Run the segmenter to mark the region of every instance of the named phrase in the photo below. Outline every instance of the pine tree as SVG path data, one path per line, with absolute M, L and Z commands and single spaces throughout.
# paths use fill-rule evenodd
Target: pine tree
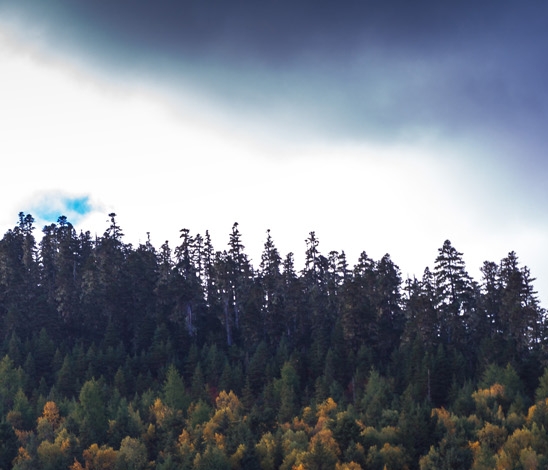
M 178 371 L 172 363 L 168 369 L 163 388 L 163 396 L 165 404 L 175 410 L 186 411 L 190 404 L 190 400 L 186 393 L 185 387 L 182 379 Z
M 517 255 L 511 251 L 501 262 L 500 273 L 501 307 L 501 326 L 503 333 L 511 342 L 510 346 L 515 349 L 516 353 L 523 353 L 536 345 L 538 346 L 544 336 L 544 312 L 540 307 L 532 284 L 534 280 L 531 276 L 528 267 L 520 268 Z
M 3 321 L 0 329 L 3 338 L 15 331 L 22 337 L 27 337 L 37 328 L 42 328 L 44 319 L 42 314 L 45 307 L 42 302 L 40 284 L 36 242 L 33 234 L 34 228 L 34 218 L 29 214 L 21 212 L 19 216 L 19 223 L 13 230 L 9 230 L 0 241 L 0 317 Z
M 310 318 L 306 315 L 305 304 L 303 293 L 304 288 L 302 279 L 299 278 L 295 270 L 294 259 L 294 254 L 289 252 L 283 262 L 283 266 L 282 277 L 283 281 L 285 324 L 285 333 L 290 340 L 292 345 L 305 345 L 309 343 L 310 337 L 309 333 L 310 329 Z
M 369 258 L 365 252 L 362 252 L 357 264 L 354 268 L 352 274 L 343 285 L 341 293 L 341 323 L 346 341 L 347 341 L 351 350 L 357 352 L 362 343 L 372 344 L 376 333 L 376 316 L 374 302 L 372 298 L 373 287 L 375 282 L 374 262 Z
M 375 275 L 375 282 L 372 295 L 374 308 L 376 315 L 376 335 L 375 342 L 377 346 L 378 354 L 380 358 L 388 359 L 392 351 L 398 347 L 403 329 L 405 320 L 402 312 L 400 286 L 401 286 L 401 277 L 399 269 L 392 261 L 387 253 L 379 262 L 375 263 L 374 271 Z
M 156 289 L 159 282 L 160 271 L 157 252 L 148 240 L 145 244 L 140 244 L 136 250 L 129 250 L 126 259 L 125 268 L 127 275 L 129 302 L 128 306 L 132 313 L 127 320 L 127 327 L 129 331 L 126 337 L 131 337 L 131 341 L 126 346 L 135 352 L 140 351 L 149 344 L 152 336 L 151 325 L 156 319 L 157 298 Z
M 215 260 L 216 290 L 221 302 L 221 321 L 225 330 L 227 346 L 231 346 L 241 333 L 241 316 L 257 314 L 259 312 L 244 312 L 244 306 L 245 298 L 252 286 L 253 274 L 252 268 L 247 256 L 244 252 L 244 246 L 241 240 L 241 235 L 238 229 L 238 223 L 234 223 L 229 241 L 229 250 L 221 253 L 217 251 Z M 245 321 L 253 322 L 252 317 Z
M 267 237 L 262 255 L 259 273 L 263 299 L 262 298 L 261 314 L 264 324 L 264 330 L 265 336 L 271 345 L 277 345 L 284 333 L 286 320 L 284 316 L 283 279 L 281 272 L 282 260 L 277 249 L 274 244 L 269 230 L 267 230 Z
M 438 344 L 440 337 L 440 326 L 438 316 L 435 305 L 435 297 L 432 272 L 426 267 L 421 281 L 416 279 L 408 280 L 405 289 L 406 293 L 405 306 L 406 325 L 403 336 L 405 343 L 412 344 L 418 338 L 427 350 L 431 350 Z
M 182 229 L 181 234 L 182 244 L 175 249 L 176 262 L 173 279 L 176 302 L 175 308 L 172 314 L 172 319 L 180 328 L 184 328 L 189 337 L 197 336 L 198 329 L 202 323 L 199 313 L 201 313 L 204 296 L 200 279 L 200 265 L 194 263 L 199 262 L 199 256 L 193 255 L 196 248 L 196 238 L 191 236 L 188 229 Z
M 438 251 L 434 272 L 434 277 L 436 292 L 437 309 L 440 316 L 441 338 L 446 344 L 459 343 L 463 344 L 466 339 L 467 331 L 470 317 L 475 306 L 472 281 L 465 268 L 465 264 L 461 254 L 452 246 L 450 241 L 446 240 L 443 245 Z
M 0 425 L 0 468 L 4 468 L 7 469 L 12 468 L 12 463 L 13 459 L 17 456 L 18 448 L 18 444 L 17 437 L 11 425 L 7 423 L 3 422 Z
M 299 397 L 299 378 L 295 369 L 290 362 L 286 362 L 282 368 L 281 373 L 281 378 L 279 383 L 280 405 L 278 416 L 279 423 L 283 423 L 289 421 L 297 414 L 299 406 L 298 395 Z
M 79 427 L 82 444 L 85 446 L 95 443 L 103 443 L 106 436 L 108 425 L 108 421 L 105 396 L 102 382 L 92 379 L 85 382 L 80 391 L 79 396 L 79 402 L 74 412 L 74 417 Z
M 82 272 L 82 323 L 87 335 L 93 339 L 100 340 L 109 321 L 113 321 L 117 328 L 122 334 L 124 344 L 128 345 L 132 339 L 131 316 L 131 289 L 128 272 L 125 268 L 127 254 L 131 249 L 122 242 L 123 234 L 120 227 L 117 223 L 115 213 L 110 213 L 110 225 L 101 238 L 96 238 L 90 254 L 87 258 Z
M 335 322 L 336 316 L 336 311 L 330 309 L 328 289 L 328 261 L 318 250 L 319 241 L 314 232 L 310 232 L 309 237 L 305 240 L 307 248 L 305 255 L 305 266 L 302 272 L 303 285 L 305 298 L 304 299 L 308 311 L 303 313 L 309 316 L 311 324 L 310 326 L 313 338 L 323 342 L 330 332 Z

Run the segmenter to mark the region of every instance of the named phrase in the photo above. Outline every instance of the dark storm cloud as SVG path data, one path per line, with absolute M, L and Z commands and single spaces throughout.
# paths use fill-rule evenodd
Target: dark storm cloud
M 548 101 L 546 86 L 548 43 L 546 29 L 548 6 L 545 2 L 522 3 L 498 1 L 474 2 L 408 2 L 351 1 L 345 2 L 299 1 L 172 1 L 122 0 L 96 1 L 53 0 L 46 8 L 43 1 L 22 0 L 17 7 L 37 23 L 46 24 L 49 37 L 61 47 L 67 47 L 119 70 L 128 70 L 173 84 L 182 78 L 226 105 L 227 110 L 240 109 L 261 115 L 277 116 L 291 128 L 300 123 L 303 128 L 345 136 L 387 139 L 411 137 L 427 128 L 430 132 L 446 134 L 486 134 L 491 138 L 512 129 L 524 139 L 535 136 L 544 123 Z
M 109 54 L 122 50 L 139 54 L 165 54 L 176 60 L 188 55 L 218 54 L 228 59 L 251 59 L 279 65 L 299 58 L 304 53 L 316 52 L 325 57 L 350 57 L 361 52 L 364 47 L 381 48 L 388 53 L 393 49 L 410 52 L 419 48 L 422 54 L 444 47 L 453 48 L 461 43 L 478 40 L 481 35 L 499 33 L 507 21 L 513 21 L 516 8 L 505 8 L 505 2 L 483 2 L 479 5 L 471 2 L 382 2 L 365 0 L 341 2 L 303 1 L 194 1 L 91 1 L 55 0 L 46 3 L 34 0 L 20 0 L 17 7 L 38 19 L 55 22 L 56 33 L 67 33 L 77 40 L 109 45 L 102 53 Z M 520 7 L 516 13 L 523 14 L 524 7 Z
M 58 6 L 65 5 L 67 13 L 75 15 L 74 19 L 82 26 L 87 24 L 100 33 L 117 35 L 120 40 L 146 47 L 179 50 L 204 50 L 210 47 L 241 47 L 248 52 L 255 52 L 266 59 L 290 57 L 302 48 L 318 46 L 322 48 L 330 43 L 339 46 L 333 53 L 343 53 L 341 46 L 353 47 L 364 36 L 387 45 L 394 44 L 398 46 L 413 45 L 426 46 L 434 36 L 439 41 L 443 36 L 468 35 L 503 26 L 506 19 L 515 21 L 516 17 L 506 18 L 510 12 L 505 12 L 503 2 L 485 2 L 479 6 L 464 2 L 452 5 L 446 2 L 384 2 L 370 1 L 348 2 L 295 1 L 291 2 L 269 1 L 260 2 L 252 1 L 220 2 L 204 1 L 195 2 L 175 1 L 128 1 L 62 2 L 57 0 Z

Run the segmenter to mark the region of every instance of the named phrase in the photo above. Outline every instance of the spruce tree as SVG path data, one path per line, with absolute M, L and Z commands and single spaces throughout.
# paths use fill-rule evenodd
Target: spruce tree
M 469 319 L 474 307 L 474 301 L 472 281 L 466 270 L 463 255 L 454 248 L 448 239 L 439 250 L 434 270 L 434 279 L 436 291 L 436 306 L 440 316 L 441 335 L 442 341 L 447 344 L 463 344 L 466 339 Z

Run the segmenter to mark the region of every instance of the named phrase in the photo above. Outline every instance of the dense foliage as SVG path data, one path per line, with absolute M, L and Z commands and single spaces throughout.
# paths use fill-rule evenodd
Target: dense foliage
M 39 243 L 34 235 L 34 218 L 21 212 L 18 223 L 0 242 L 0 468 L 31 469 L 378 469 L 531 469 L 548 467 L 548 379 L 547 322 L 532 285 L 533 277 L 512 251 L 500 263 L 484 262 L 479 284 L 468 275 L 462 255 L 447 240 L 439 250 L 432 270 L 426 269 L 422 278 L 404 280 L 388 254 L 376 262 L 363 252 L 354 268 L 348 265 L 343 251 L 321 254 L 315 232 L 308 234 L 305 267 L 297 273 L 291 253 L 282 259 L 268 231 L 259 267 L 253 267 L 246 254 L 237 223 L 233 225 L 226 251 L 215 251 L 207 231 L 204 237 L 181 230 L 181 244 L 172 249 L 167 242 L 157 250 L 149 241 L 136 247 L 125 243 L 114 213 L 102 238 L 76 232 L 65 217 L 44 228 Z

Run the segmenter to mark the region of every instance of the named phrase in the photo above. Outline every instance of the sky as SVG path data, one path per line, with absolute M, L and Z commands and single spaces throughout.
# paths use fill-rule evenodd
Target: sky
M 37 232 L 63 214 L 79 229 L 102 235 L 108 226 L 108 214 L 114 211 L 127 241 L 136 245 L 150 239 L 157 248 L 166 240 L 175 248 L 182 227 L 203 235 L 209 229 L 216 250 L 225 250 L 232 224 L 238 221 L 246 251 L 257 268 L 268 228 L 282 256 L 294 251 L 297 264 L 303 262 L 308 233 L 315 230 L 321 253 L 344 250 L 352 266 L 362 251 L 377 260 L 388 252 L 405 277 L 421 277 L 425 266 L 433 267 L 438 250 L 447 238 L 463 254 L 469 273 L 479 282 L 481 265 L 487 260 L 498 262 L 512 250 L 531 271 L 543 305 L 548 303 L 548 164 L 545 154 L 548 142 L 548 3 L 539 1 L 523 2 L 356 1 L 266 0 L 262 1 L 104 0 L 0 0 L 0 232 L 15 227 L 20 210 L 35 216 Z

